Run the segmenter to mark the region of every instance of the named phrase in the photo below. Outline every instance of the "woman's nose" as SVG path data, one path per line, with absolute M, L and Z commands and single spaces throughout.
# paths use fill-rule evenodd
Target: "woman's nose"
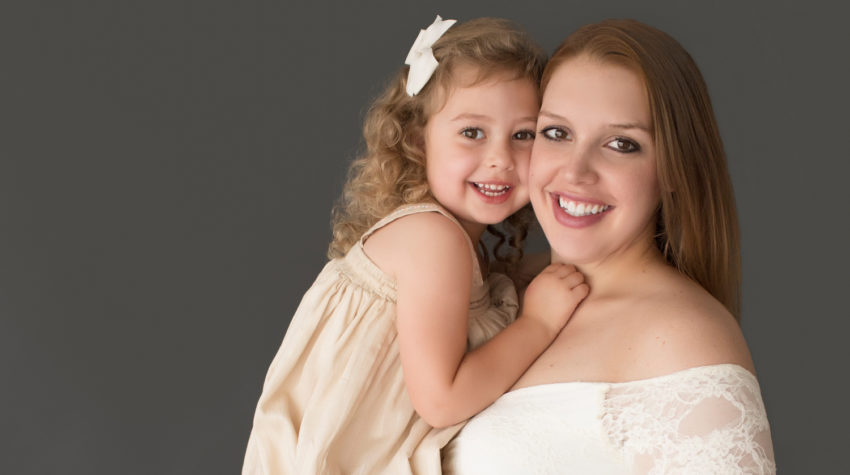
M 561 174 L 569 183 L 578 184 L 588 184 L 594 182 L 599 178 L 594 168 L 594 151 L 578 147 L 575 147 L 566 154 L 562 163 L 561 170 Z

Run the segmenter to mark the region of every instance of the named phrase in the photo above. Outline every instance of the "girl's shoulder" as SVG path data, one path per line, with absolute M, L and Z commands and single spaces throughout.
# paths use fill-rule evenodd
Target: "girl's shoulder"
M 400 275 L 415 269 L 434 268 L 456 269 L 466 274 L 471 273 L 475 256 L 469 237 L 458 222 L 435 207 L 424 212 L 405 213 L 392 219 L 364 237 L 363 247 L 366 254 L 383 272 L 397 279 Z

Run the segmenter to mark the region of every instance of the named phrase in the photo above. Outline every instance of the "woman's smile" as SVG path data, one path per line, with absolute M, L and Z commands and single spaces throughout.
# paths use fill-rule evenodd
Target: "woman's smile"
M 584 57 L 577 57 L 567 61 L 556 70 L 544 94 L 532 156 L 529 179 L 531 200 L 542 228 L 555 254 L 565 262 L 584 264 L 600 261 L 615 253 L 637 251 L 652 245 L 652 229 L 659 200 L 655 154 L 648 100 L 642 79 L 630 69 L 614 64 L 601 63 Z

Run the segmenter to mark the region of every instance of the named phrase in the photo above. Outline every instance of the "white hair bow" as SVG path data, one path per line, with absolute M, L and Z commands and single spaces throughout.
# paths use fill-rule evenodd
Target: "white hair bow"
M 406 91 L 409 96 L 413 96 L 420 92 L 430 78 L 437 67 L 438 63 L 434 56 L 431 48 L 436 41 L 457 21 L 455 20 L 443 20 L 438 14 L 435 20 L 426 30 L 421 30 L 418 36 L 410 50 L 404 64 L 409 65 L 409 72 L 406 87 Z

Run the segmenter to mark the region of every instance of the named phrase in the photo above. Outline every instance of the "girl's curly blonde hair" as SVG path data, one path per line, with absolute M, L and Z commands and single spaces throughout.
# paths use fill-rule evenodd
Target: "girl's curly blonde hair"
M 409 97 L 405 91 L 408 67 L 402 67 L 391 80 L 386 89 L 372 104 L 365 118 L 363 132 L 367 152 L 351 163 L 347 182 L 332 214 L 333 238 L 328 251 L 328 258 L 342 257 L 372 225 L 401 205 L 425 202 L 436 202 L 427 183 L 424 154 L 422 148 L 423 130 L 430 115 L 441 108 L 453 84 L 453 73 L 458 65 L 473 66 L 478 70 L 477 82 L 487 80 L 497 74 L 508 74 L 517 79 L 529 79 L 538 85 L 546 59 L 545 55 L 526 33 L 507 20 L 491 18 L 480 18 L 453 26 L 431 47 L 439 65 L 431 79 L 417 96 Z M 527 205 L 497 226 L 488 226 L 487 230 L 496 237 L 493 253 L 498 261 L 513 264 L 522 256 L 522 245 L 534 216 Z

